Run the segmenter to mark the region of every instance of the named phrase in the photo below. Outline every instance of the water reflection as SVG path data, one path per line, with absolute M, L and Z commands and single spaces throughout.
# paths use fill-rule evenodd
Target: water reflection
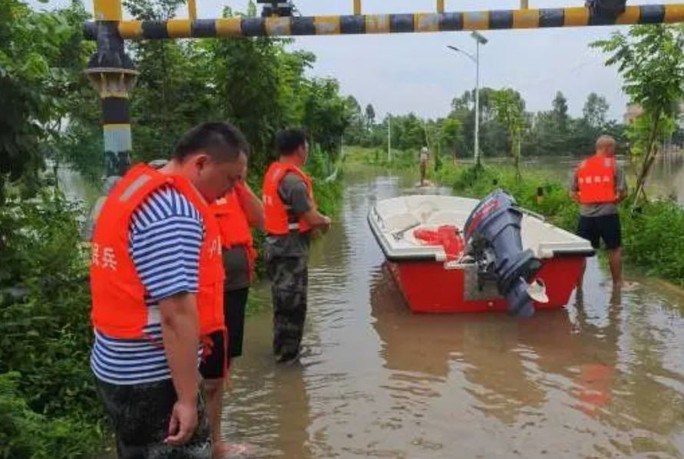
M 590 260 L 582 294 L 575 294 L 565 310 L 542 312 L 526 322 L 500 314 L 458 315 L 412 315 L 384 266 L 384 259 L 365 222 L 369 206 L 381 199 L 412 191 L 412 177 L 358 175 L 348 178 L 341 218 L 326 239 L 318 242 L 312 254 L 309 320 L 305 341 L 307 352 L 299 367 L 275 367 L 270 356 L 271 322 L 270 308 L 248 320 L 244 357 L 239 360 L 234 379 L 235 393 L 226 406 L 226 436 L 261 446 L 260 457 L 386 457 L 397 458 L 510 457 L 681 457 L 684 450 L 684 326 L 679 306 L 683 297 L 643 278 L 634 291 L 611 292 L 610 282 L 596 260 Z M 269 304 L 267 286 L 254 288 L 254 301 Z
M 684 203 L 684 153 L 677 151 L 662 153 L 654 163 L 648 182 L 648 186 L 651 191 L 662 197 L 671 197 L 680 203 Z
M 237 360 L 232 381 L 233 392 L 226 397 L 226 407 L 223 414 L 223 430 L 229 441 L 248 442 L 257 447 L 255 457 L 271 458 L 278 457 L 290 458 L 294 457 L 311 458 L 307 428 L 311 423 L 305 371 L 302 365 L 276 366 L 273 362 L 271 350 L 270 317 L 264 314 L 250 319 L 245 340 L 245 349 L 249 349 L 249 359 L 245 362 L 242 358 Z
M 676 371 L 668 370 L 661 365 L 657 350 L 666 344 L 653 339 L 656 328 L 639 326 L 635 331 L 628 328 L 630 322 L 648 323 L 653 314 L 661 314 L 669 301 L 652 295 L 644 299 L 645 289 L 630 293 L 606 290 L 596 264 L 592 263 L 583 295 L 576 295 L 567 310 L 539 313 L 530 321 L 512 320 L 504 315 L 423 316 L 411 314 L 385 268 L 375 273 L 371 296 L 373 326 L 381 338 L 384 366 L 393 372 L 386 388 L 411 399 L 414 405 L 428 397 L 440 399 L 443 404 L 467 395 L 470 399 L 466 412 L 479 412 L 481 416 L 494 420 L 493 429 L 508 437 L 508 443 L 515 443 L 517 429 L 525 429 L 532 438 L 544 431 L 562 442 L 565 436 L 578 440 L 591 438 L 586 454 L 635 454 L 647 452 L 680 458 L 681 442 L 673 442 L 671 436 L 682 431 L 682 369 L 679 363 Z M 679 323 L 677 335 L 682 335 L 681 317 L 670 313 L 668 318 Z M 463 381 L 453 394 L 449 392 L 455 381 Z M 634 360 L 633 354 L 638 351 L 645 353 Z M 626 341 L 635 340 L 628 347 L 623 346 Z M 646 336 L 637 333 L 647 329 Z
M 69 167 L 65 166 L 60 166 L 57 170 L 57 182 L 59 187 L 64 193 L 69 200 L 80 203 L 87 211 L 97 198 L 98 191 L 97 186 L 84 178 L 81 174 Z
M 383 355 L 386 367 L 422 380 L 429 387 L 436 382 L 446 382 L 451 372 L 457 372 L 468 382 L 463 389 L 473 398 L 473 407 L 485 415 L 494 417 L 509 425 L 515 424 L 521 414 L 529 413 L 531 407 L 541 408 L 546 397 L 544 389 L 535 378 L 532 363 L 542 364 L 545 356 L 557 348 L 572 354 L 571 325 L 564 312 L 551 312 L 537 315 L 534 324 L 512 321 L 505 315 L 471 314 L 442 316 L 430 315 L 415 315 L 410 312 L 386 270 L 382 270 L 374 283 L 371 297 L 373 325 L 383 341 Z

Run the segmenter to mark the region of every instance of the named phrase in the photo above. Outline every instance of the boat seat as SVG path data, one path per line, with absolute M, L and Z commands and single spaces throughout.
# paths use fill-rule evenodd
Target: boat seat
M 397 214 L 384 218 L 383 221 L 387 230 L 392 232 L 402 230 L 408 227 L 419 223 L 420 221 L 413 215 L 409 213 L 404 213 L 400 214 Z
M 468 215 L 464 213 L 451 211 L 442 211 L 433 213 L 426 222 L 427 225 L 432 225 L 436 226 L 443 225 L 454 225 L 461 229 L 464 225 Z
M 419 221 L 423 223 L 427 222 L 430 217 L 437 209 L 435 204 L 427 200 L 421 200 L 419 201 L 414 199 L 405 201 L 406 205 L 408 209 Z

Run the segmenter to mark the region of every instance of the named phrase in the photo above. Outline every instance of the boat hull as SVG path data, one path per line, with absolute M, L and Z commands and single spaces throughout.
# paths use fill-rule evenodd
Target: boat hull
M 495 280 L 485 280 L 478 270 L 478 266 L 471 256 L 457 258 L 441 244 L 427 243 L 415 237 L 416 231 L 422 229 L 434 232 L 444 225 L 459 229 L 465 228 L 469 218 L 480 202 L 474 199 L 454 196 L 422 195 L 412 195 L 380 200 L 369 210 L 368 221 L 371 231 L 383 253 L 390 271 L 411 310 L 417 313 L 467 313 L 508 311 L 506 299 L 499 292 Z M 535 310 L 556 309 L 564 307 L 568 302 L 581 277 L 586 258 L 595 254 L 595 250 L 587 240 L 545 221 L 544 217 L 524 209 L 519 209 L 523 214 L 520 226 L 520 237 L 523 250 L 528 250 L 542 263 L 542 267 L 530 281 L 541 280 L 545 285 L 548 302 L 534 302 Z
M 463 269 L 445 269 L 444 264 L 432 261 L 387 261 L 388 268 L 410 308 L 414 313 L 465 313 L 488 312 L 507 312 L 506 300 L 497 293 L 489 295 L 485 292 L 475 291 L 472 282 L 467 281 L 468 273 Z M 543 260 L 543 266 L 534 278 L 544 280 L 549 303 L 534 303 L 536 310 L 560 309 L 566 305 L 581 276 L 585 262 L 585 256 L 564 256 Z M 488 291 L 492 292 L 494 285 L 490 285 Z

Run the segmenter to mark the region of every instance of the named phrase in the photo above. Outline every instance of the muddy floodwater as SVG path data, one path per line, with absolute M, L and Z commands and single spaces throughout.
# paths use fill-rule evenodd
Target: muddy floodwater
M 682 293 L 658 281 L 631 277 L 639 286 L 620 295 L 612 292 L 607 271 L 593 258 L 589 262 L 583 295 L 573 294 L 567 309 L 536 314 L 531 320 L 521 320 L 498 314 L 466 315 L 413 315 L 383 266 L 384 258 L 366 223 L 367 210 L 376 200 L 413 192 L 414 180 L 383 174 L 347 173 L 342 212 L 330 234 L 316 243 L 311 257 L 309 307 L 302 363 L 291 366 L 276 366 L 271 357 L 271 317 L 268 285 L 257 285 L 252 292 L 252 300 L 262 306 L 261 311 L 247 319 L 244 355 L 237 362 L 232 379 L 233 393 L 225 398 L 224 433 L 230 441 L 248 442 L 258 447 L 258 458 L 481 458 L 504 457 L 545 458 L 633 457 L 646 458 L 682 457 L 684 453 L 684 322 L 679 304 L 684 305 Z

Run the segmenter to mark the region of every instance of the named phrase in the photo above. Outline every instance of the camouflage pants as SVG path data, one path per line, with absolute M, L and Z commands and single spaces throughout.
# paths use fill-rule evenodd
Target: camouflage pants
M 182 446 L 176 447 L 164 444 L 164 440 L 167 436 L 171 411 L 177 399 L 172 380 L 127 386 L 113 385 L 96 379 L 97 392 L 102 401 L 115 433 L 117 446 L 117 458 L 122 459 L 212 459 L 212 446 L 209 427 L 202 395 L 198 399 L 198 427 L 189 442 Z
M 268 260 L 268 275 L 272 284 L 272 297 L 274 316 L 273 353 L 279 361 L 289 360 L 297 356 L 302 338 L 307 309 L 308 270 L 306 257 L 273 257 Z

